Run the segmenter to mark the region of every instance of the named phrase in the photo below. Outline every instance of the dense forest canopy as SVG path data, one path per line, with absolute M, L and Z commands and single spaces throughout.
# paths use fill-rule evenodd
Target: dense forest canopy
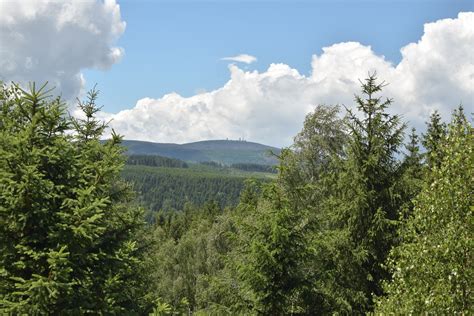
M 99 141 L 106 127 L 97 118 L 96 91 L 91 91 L 86 101 L 78 103 L 85 119 L 69 117 L 60 98 L 50 98 L 45 86 L 24 90 L 14 84 L 0 87 L 0 311 L 6 314 L 71 314 L 232 315 L 427 314 L 470 314 L 473 309 L 473 285 L 474 135 L 472 125 L 461 106 L 453 112 L 450 122 L 444 122 L 437 112 L 432 114 L 425 133 L 420 135 L 413 129 L 409 132 L 401 116 L 390 113 L 393 100 L 382 97 L 384 85 L 372 74 L 362 82 L 354 107 L 344 108 L 334 105 L 318 105 L 307 117 L 292 146 L 278 153 L 278 172 L 274 177 L 224 176 L 205 168 L 220 168 L 230 173 L 238 169 L 254 171 L 263 167 L 252 162 L 234 164 L 233 168 L 205 165 L 194 167 L 176 160 L 145 156 L 125 156 L 120 137 L 114 133 L 108 142 Z M 173 194 L 167 197 L 163 188 L 171 186 Z M 194 191 L 192 198 L 184 193 Z
M 269 181 L 275 177 L 274 171 L 276 168 L 264 165 L 248 164 L 240 164 L 236 166 L 226 166 L 216 162 L 187 163 L 182 161 L 158 156 L 144 155 L 133 155 L 127 157 L 127 163 L 121 174 L 124 179 L 129 182 L 138 194 L 137 200 L 147 209 L 147 221 L 151 218 L 149 214 L 161 210 L 181 210 L 187 202 L 197 206 L 201 206 L 210 201 L 214 201 L 221 207 L 236 206 L 245 181 L 250 178 L 260 181 Z
M 126 165 L 138 165 L 158 167 L 177 168 L 188 168 L 188 164 L 182 160 L 155 155 L 127 155 Z

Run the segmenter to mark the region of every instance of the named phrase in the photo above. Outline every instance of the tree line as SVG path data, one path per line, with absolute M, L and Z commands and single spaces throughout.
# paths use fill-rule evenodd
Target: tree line
M 188 202 L 176 210 L 154 212 L 152 224 L 145 224 L 143 210 L 134 199 L 130 186 L 119 176 L 125 161 L 119 135 L 104 143 L 98 140 L 106 127 L 95 118 L 97 91 L 90 91 L 88 100 L 79 104 L 86 119 L 75 119 L 66 115 L 64 105 L 59 98 L 48 98 L 44 88 L 26 91 L 16 86 L 4 86 L 0 91 L 1 114 L 0 119 L 0 224 L 1 244 L 0 267 L 0 311 L 11 314 L 78 313 L 177 315 L 183 314 L 216 315 L 411 314 L 469 314 L 473 307 L 473 243 L 474 135 L 472 127 L 461 106 L 453 112 L 450 122 L 444 123 L 437 111 L 430 116 L 425 134 L 419 135 L 413 130 L 406 136 L 407 126 L 398 115 L 390 114 L 391 99 L 381 98 L 383 87 L 374 74 L 361 83 L 361 94 L 355 97 L 356 106 L 353 110 L 332 105 L 319 105 L 307 117 L 292 146 L 280 152 L 277 180 L 265 182 L 249 180 L 243 188 L 237 205 L 225 207 L 211 200 L 198 207 Z
M 189 167 L 187 163 L 181 160 L 172 158 L 165 157 L 157 155 L 138 155 L 135 154 L 127 156 L 126 165 L 140 165 L 156 167 L 177 168 L 187 168 Z
M 267 165 L 252 163 L 236 163 L 231 165 L 231 168 L 233 168 L 245 171 L 255 172 L 276 173 L 277 173 L 277 169 L 276 166 L 271 165 Z

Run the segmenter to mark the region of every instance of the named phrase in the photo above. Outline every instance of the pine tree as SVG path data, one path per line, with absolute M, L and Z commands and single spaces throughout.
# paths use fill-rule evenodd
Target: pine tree
M 136 276 L 140 262 L 137 235 L 143 223 L 142 211 L 131 204 L 132 196 L 129 186 L 122 182 L 119 174 L 124 161 L 120 144 L 121 138 L 115 134 L 106 143 L 99 140 L 106 126 L 95 119 L 97 91 L 90 91 L 88 101 L 78 104 L 85 115 L 83 119 L 72 119 L 66 115 L 65 105 L 60 98 L 51 98 L 45 84 L 38 90 L 33 83 L 28 92 L 14 85 L 0 88 L 0 272 L 0 312 L 10 314 L 48 314 L 121 313 L 138 310 L 140 293 Z
M 473 311 L 474 305 L 472 292 L 474 287 L 474 271 L 473 258 L 474 240 L 472 236 L 474 229 L 473 211 L 474 203 L 473 193 L 474 189 L 474 131 L 460 108 L 455 114 L 446 134 L 436 146 L 434 157 L 442 157 L 438 164 L 434 165 L 424 183 L 421 194 L 416 198 L 414 211 L 403 231 L 403 243 L 392 251 L 389 263 L 394 278 L 384 286 L 388 296 L 379 298 L 377 312 L 383 314 L 434 314 L 467 315 Z

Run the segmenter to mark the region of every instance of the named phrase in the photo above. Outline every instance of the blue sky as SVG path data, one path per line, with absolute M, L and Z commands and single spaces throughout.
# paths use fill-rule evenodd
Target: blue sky
M 95 70 L 84 70 L 88 88 L 97 83 L 101 92 L 101 100 L 105 111 L 116 112 L 130 107 L 143 97 L 158 98 L 167 93 L 176 92 L 184 96 L 190 96 L 201 90 L 212 90 L 223 85 L 229 78 L 228 62 L 219 59 L 245 53 L 258 57 L 258 61 L 250 65 L 243 65 L 244 69 L 263 71 L 272 63 L 284 62 L 304 74 L 311 72 L 311 55 L 321 53 L 321 48 L 338 42 L 355 41 L 371 46 L 375 53 L 396 64 L 401 60 L 400 48 L 411 42 L 417 42 L 423 33 L 423 24 L 445 18 L 454 18 L 460 11 L 473 11 L 474 1 L 441 0 L 423 1 L 383 1 L 119 1 L 122 18 L 127 24 L 124 32 L 117 44 L 125 49 L 125 54 L 120 62 L 107 71 Z
M 407 124 L 422 133 L 430 114 L 437 109 L 446 120 L 461 102 L 469 113 L 474 110 L 474 1 L 450 0 L 416 1 L 202 1 L 60 0 L 0 0 L 0 80 L 20 83 L 48 81 L 67 102 L 71 115 L 80 115 L 73 103 L 96 83 L 101 91 L 99 103 L 104 106 L 100 116 L 127 139 L 180 143 L 210 139 L 245 139 L 275 146 L 289 146 L 302 127 L 305 117 L 319 104 L 339 104 L 355 110 L 354 94 L 360 90 L 360 82 L 368 73 L 376 71 L 380 79 L 390 83 L 383 91 L 383 96 L 394 98 L 394 102 L 389 111 L 402 115 Z

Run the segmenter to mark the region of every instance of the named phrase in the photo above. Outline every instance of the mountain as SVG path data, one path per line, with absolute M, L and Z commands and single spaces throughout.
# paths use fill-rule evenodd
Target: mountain
M 197 162 L 212 161 L 223 164 L 228 165 L 239 163 L 249 163 L 269 165 L 274 165 L 278 163 L 277 159 L 272 153 L 279 155 L 281 149 L 253 142 L 230 140 L 209 140 L 183 144 L 163 143 L 158 143 L 130 140 L 124 140 L 123 144 L 127 149 L 127 154 L 132 155 L 158 155 L 190 162 Z

